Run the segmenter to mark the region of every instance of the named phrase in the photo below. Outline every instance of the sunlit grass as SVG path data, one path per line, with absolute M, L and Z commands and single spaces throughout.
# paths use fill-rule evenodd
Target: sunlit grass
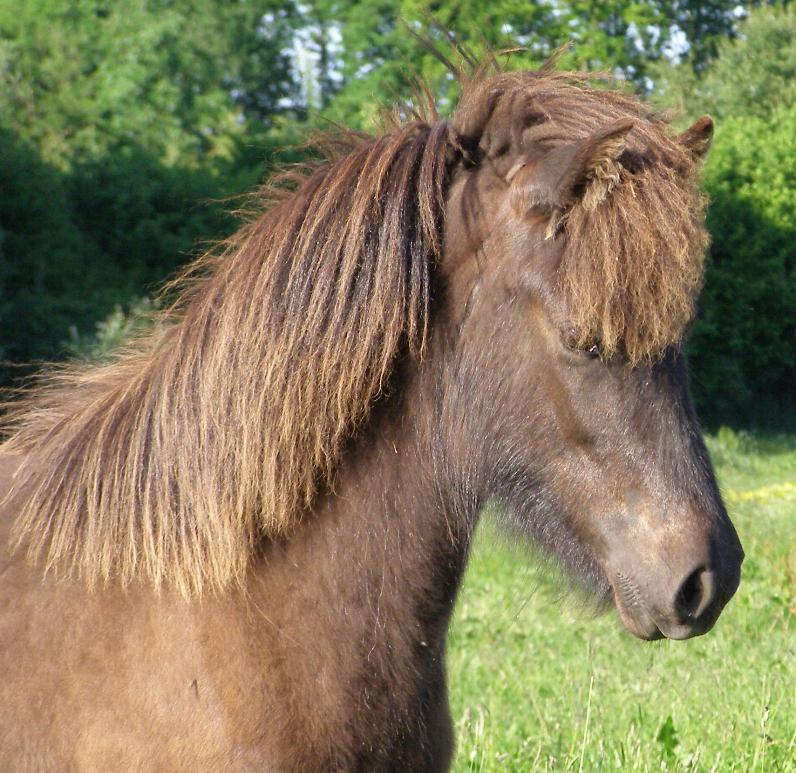
M 456 771 L 613 770 L 796 771 L 796 437 L 760 438 L 723 431 L 709 441 L 728 506 L 747 553 L 741 588 L 709 635 L 686 642 L 640 643 L 622 630 L 614 612 L 597 618 L 573 601 L 562 602 L 555 576 L 539 577 L 527 552 L 508 546 L 487 523 L 477 541 L 451 631 L 449 661 L 452 706 L 457 732 Z

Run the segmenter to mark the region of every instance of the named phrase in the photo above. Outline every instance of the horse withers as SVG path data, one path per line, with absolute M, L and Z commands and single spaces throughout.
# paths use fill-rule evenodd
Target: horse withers
M 680 136 L 636 98 L 590 84 L 586 77 L 545 68 L 537 72 L 479 73 L 465 82 L 459 106 L 449 122 L 432 115 L 388 127 L 379 137 L 336 137 L 324 162 L 271 183 L 261 194 L 263 213 L 185 273 L 175 305 L 141 338 L 107 364 L 62 368 L 9 408 L 0 460 L 0 538 L 0 767 L 17 770 L 202 769 L 297 771 L 446 770 L 453 745 L 444 669 L 445 635 L 479 511 L 493 497 L 517 524 L 599 599 L 613 601 L 625 626 L 640 639 L 685 638 L 709 631 L 738 585 L 743 553 L 719 494 L 690 400 L 682 345 L 703 277 L 704 204 L 694 179 L 713 132 L 707 117 Z

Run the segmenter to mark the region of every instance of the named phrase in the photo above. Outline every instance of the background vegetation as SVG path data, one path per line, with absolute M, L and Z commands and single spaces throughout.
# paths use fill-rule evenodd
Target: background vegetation
M 331 121 L 368 129 L 380 104 L 409 95 L 415 74 L 428 80 L 444 109 L 454 103 L 456 86 L 443 67 L 407 30 L 428 28 L 431 17 L 477 52 L 519 44 L 527 48 L 514 56 L 513 66 L 535 66 L 566 40 L 575 43 L 563 65 L 610 70 L 662 105 L 678 109 L 684 122 L 710 110 L 718 120 L 718 134 L 704 177 L 713 202 L 708 223 L 713 236 L 707 286 L 691 343 L 695 390 L 703 417 L 711 424 L 789 423 L 793 415 L 793 385 L 796 381 L 796 283 L 793 247 L 796 230 L 796 15 L 784 5 L 738 4 L 736 0 L 636 0 L 529 2 L 525 0 L 443 0 L 429 4 L 416 0 L 227 0 L 0 0 L 0 385 L 27 371 L 20 363 L 61 357 L 92 336 L 96 322 L 146 296 L 205 243 L 234 229 L 230 198 L 254 186 L 277 161 L 298 157 L 306 130 Z

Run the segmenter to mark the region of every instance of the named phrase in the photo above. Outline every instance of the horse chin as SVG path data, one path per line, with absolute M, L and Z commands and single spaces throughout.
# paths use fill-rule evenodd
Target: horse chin
M 573 541 L 567 546 L 567 550 L 563 552 L 557 550 L 547 554 L 551 564 L 557 566 L 562 576 L 569 581 L 569 591 L 597 616 L 608 613 L 615 605 L 612 586 L 606 573 L 588 545 Z
M 568 582 L 569 587 L 563 587 L 564 593 L 571 591 L 598 615 L 610 610 L 614 605 L 612 585 L 609 576 L 594 550 L 570 524 L 564 509 L 549 493 L 531 492 L 521 489 L 508 496 L 496 498 L 501 507 L 497 510 L 502 516 L 498 522 L 509 535 L 527 541 L 534 548 L 536 555 L 558 575 Z
M 631 614 L 623 603 L 615 601 L 616 608 L 620 618 L 625 628 L 636 637 L 645 641 L 653 641 L 665 638 L 663 634 L 655 623 L 651 616 L 644 610 L 638 610 Z

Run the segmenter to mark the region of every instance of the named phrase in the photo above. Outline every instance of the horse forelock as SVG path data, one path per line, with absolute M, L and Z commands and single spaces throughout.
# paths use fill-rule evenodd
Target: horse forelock
M 631 365 L 656 359 L 671 347 L 679 345 L 695 310 L 695 304 L 703 279 L 705 254 L 708 238 L 704 223 L 706 201 L 697 184 L 698 162 L 692 152 L 677 140 L 668 121 L 634 96 L 595 85 L 593 75 L 546 71 L 505 73 L 475 81 L 465 93 L 452 122 L 467 142 L 503 152 L 514 143 L 516 152 L 531 152 L 535 143 L 545 147 L 582 140 L 613 124 L 629 119 L 634 124 L 626 139 L 625 151 L 616 159 L 600 159 L 592 179 L 580 198 L 552 224 L 547 235 L 563 239 L 563 256 L 557 274 L 559 292 L 564 298 L 579 345 L 599 342 L 605 356 L 619 354 Z M 498 131 L 500 140 L 488 137 Z

